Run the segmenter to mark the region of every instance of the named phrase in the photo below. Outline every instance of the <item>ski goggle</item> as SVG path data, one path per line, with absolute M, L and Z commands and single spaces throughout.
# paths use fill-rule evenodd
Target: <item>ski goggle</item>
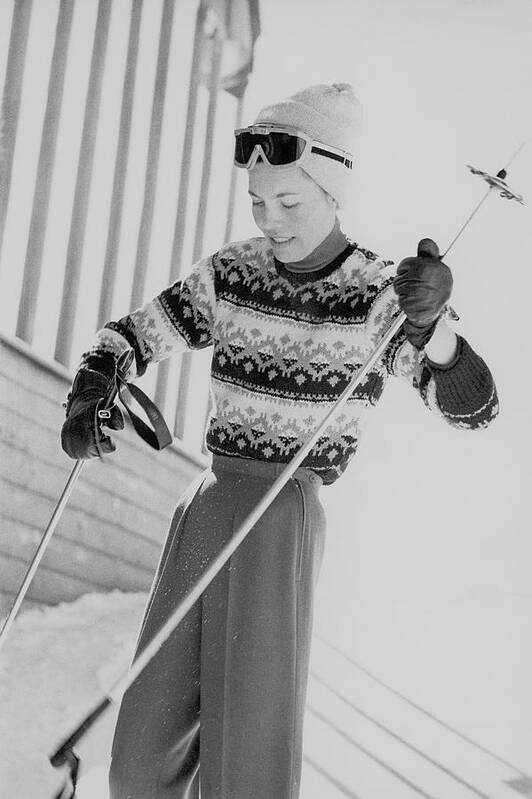
M 294 128 L 286 126 L 257 123 L 248 127 L 235 130 L 235 140 L 234 163 L 237 167 L 249 169 L 254 167 L 259 157 L 271 167 L 276 168 L 281 168 L 300 164 L 312 153 L 328 157 L 345 165 L 348 169 L 352 169 L 352 155 L 348 152 L 311 139 L 307 134 Z

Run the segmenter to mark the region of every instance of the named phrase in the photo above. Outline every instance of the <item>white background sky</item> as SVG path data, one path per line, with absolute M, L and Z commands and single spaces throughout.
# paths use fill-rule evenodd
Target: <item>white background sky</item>
M 455 330 L 464 334 L 492 368 L 500 394 L 501 414 L 491 429 L 477 433 L 457 432 L 429 415 L 412 390 L 393 381 L 373 417 L 357 456 L 341 481 L 324 492 L 330 522 L 317 611 L 317 630 L 327 633 L 392 682 L 529 768 L 532 764 L 531 692 L 532 556 L 530 493 L 532 438 L 530 431 L 530 377 L 532 142 L 526 146 L 509 171 L 507 182 L 529 200 L 526 207 L 492 196 L 447 259 L 455 278 L 453 305 L 462 317 Z M 532 3 L 527 0 L 306 0 L 270 0 L 261 3 L 262 36 L 258 42 L 244 121 L 250 123 L 261 106 L 313 83 L 351 82 L 363 104 L 366 118 L 355 159 L 353 204 L 342 214 L 343 227 L 356 241 L 396 261 L 414 252 L 419 238 L 431 235 L 444 249 L 485 190 L 485 184 L 468 173 L 465 163 L 496 173 L 524 139 L 532 138 Z M 246 180 L 241 176 L 241 211 L 235 231 L 238 237 L 257 234 L 247 207 Z

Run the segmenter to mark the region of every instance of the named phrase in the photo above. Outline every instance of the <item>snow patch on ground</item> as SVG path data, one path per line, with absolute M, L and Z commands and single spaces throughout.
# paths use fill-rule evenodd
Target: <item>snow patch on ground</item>
M 481 664 L 491 662 L 487 650 L 466 643 L 466 631 L 481 629 L 486 604 L 465 624 L 458 637 L 449 641 L 467 679 L 462 718 L 453 704 L 455 692 L 464 688 L 462 681 L 452 675 L 452 660 L 446 663 L 440 646 L 441 629 L 454 630 L 451 613 L 431 614 L 431 624 L 423 626 L 412 611 L 407 614 L 410 626 L 400 627 L 403 645 L 383 619 L 373 616 L 372 628 L 386 630 L 381 657 L 369 632 L 354 621 L 365 614 L 355 607 L 353 620 L 358 646 L 342 638 L 327 621 L 341 615 L 340 607 L 333 613 L 329 602 L 329 614 L 317 613 L 308 692 L 301 799 L 415 799 L 419 794 L 433 799 L 469 799 L 473 795 L 489 799 L 518 799 L 532 796 L 532 769 L 522 770 L 502 761 L 499 754 L 527 763 L 518 756 L 529 733 L 525 704 L 519 718 L 512 719 L 502 700 L 495 704 L 497 691 L 490 691 L 491 682 L 482 679 Z M 14 625 L 0 657 L 0 799 L 52 799 L 66 775 L 50 766 L 48 757 L 128 668 L 146 602 L 146 594 L 113 593 L 89 594 L 71 603 L 22 613 Z M 77 799 L 108 799 L 107 776 L 113 731 L 118 708 L 113 705 L 76 747 L 82 763 Z M 491 613 L 486 632 L 510 624 L 516 607 L 501 605 L 499 619 Z M 515 685 L 505 701 L 522 697 L 524 680 L 513 671 Z M 357 664 L 359 654 L 363 662 L 378 664 L 377 679 Z M 384 683 L 406 691 L 418 708 Z M 506 717 L 510 728 L 502 737 L 495 734 Z M 488 696 L 494 705 L 483 720 L 482 708 Z M 510 639 L 526 628 L 519 618 Z M 419 642 L 415 657 L 406 655 L 414 642 Z M 434 681 L 444 668 L 448 679 Z M 481 691 L 474 701 L 475 686 L 480 683 Z M 474 741 L 493 749 L 491 755 Z M 427 638 L 427 652 L 420 643 Z M 393 661 L 385 653 L 394 652 Z
M 37 799 L 51 797 L 62 780 L 62 772 L 51 768 L 48 757 L 81 720 L 91 707 L 99 701 L 114 679 L 127 669 L 146 601 L 147 595 L 114 591 L 107 594 L 88 594 L 71 603 L 23 612 L 14 625 L 0 656 L 0 749 L 2 756 L 0 763 L 0 796 L 4 799 Z M 108 759 L 117 708 L 112 707 L 78 746 L 82 759 L 83 774 L 105 786 L 107 773 L 104 765 Z M 79 795 L 88 799 L 103 799 L 103 795 L 82 788 Z

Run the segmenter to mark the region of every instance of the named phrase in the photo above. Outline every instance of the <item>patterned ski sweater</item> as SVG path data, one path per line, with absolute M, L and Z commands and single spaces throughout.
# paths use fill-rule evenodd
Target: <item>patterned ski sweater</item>
M 304 443 L 380 339 L 399 309 L 393 286 L 394 266 L 350 241 L 345 251 L 326 267 L 311 273 L 293 273 L 275 259 L 265 238 L 259 237 L 227 245 L 215 254 L 199 261 L 186 278 L 175 283 L 141 308 L 102 329 L 82 362 L 89 366 L 102 350 L 118 356 L 126 349 L 134 348 L 137 374 L 142 374 L 149 363 L 157 362 L 186 349 L 213 348 L 211 371 L 212 410 L 206 434 L 207 448 L 216 454 L 287 463 Z M 318 472 L 326 483 L 331 483 L 342 473 L 355 453 L 369 410 L 376 405 L 391 374 L 409 381 L 429 409 L 457 428 L 484 428 L 498 412 L 496 389 L 488 367 L 461 336 L 456 357 L 449 366 L 437 368 L 399 333 L 392 341 L 383 356 L 333 420 L 303 463 Z

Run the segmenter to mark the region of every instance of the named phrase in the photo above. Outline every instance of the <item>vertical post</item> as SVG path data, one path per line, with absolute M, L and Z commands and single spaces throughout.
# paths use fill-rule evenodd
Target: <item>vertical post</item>
M 233 167 L 231 174 L 229 194 L 227 213 L 226 224 L 224 238 L 224 242 L 228 242 L 231 239 L 234 214 L 236 191 L 237 168 Z M 238 96 L 235 123 L 235 129 L 241 128 L 242 124 L 244 97 L 244 88 Z
M 212 58 L 209 85 L 209 100 L 206 125 L 206 134 L 204 147 L 203 162 L 198 214 L 196 225 L 193 254 L 193 261 L 196 262 L 201 256 L 202 252 L 212 160 L 217 101 L 220 79 L 220 74 L 223 40 L 216 29 L 212 41 Z M 186 412 L 186 404 L 191 372 L 191 353 L 184 353 L 182 359 L 178 392 L 175 428 L 175 434 L 179 439 L 183 437 Z
M 20 106 L 29 27 L 32 7 L 32 0 L 18 0 L 14 6 L 2 104 L 0 139 L 0 253 L 1 255 L 8 204 Z
M 181 160 L 180 179 L 169 276 L 169 284 L 176 281 L 180 273 L 187 212 L 191 159 L 195 130 L 198 90 L 200 78 L 201 62 L 204 44 L 204 34 L 205 8 L 201 0 L 197 11 L 191 67 L 186 118 L 186 125 Z M 169 366 L 168 361 L 164 361 L 159 364 L 155 394 L 155 402 L 160 407 L 164 407 L 168 380 Z
M 107 240 L 98 314 L 98 329 L 110 319 L 116 278 L 117 260 L 121 229 L 125 182 L 126 178 L 130 141 L 132 113 L 136 80 L 140 28 L 143 0 L 133 0 L 130 23 L 129 37 L 123 88 L 119 129 Z
M 228 204 L 226 226 L 224 240 L 225 243 L 231 240 L 234 213 L 236 190 L 236 185 L 237 169 L 233 168 L 231 175 Z M 241 128 L 242 124 L 245 89 L 243 84 L 237 96 L 237 105 L 235 119 L 235 129 Z M 204 423 L 204 429 L 207 425 L 208 421 L 213 405 L 212 394 L 209 391 L 209 394 Z M 207 454 L 205 443 L 202 450 Z
M 89 80 L 75 190 L 69 239 L 68 243 L 64 285 L 55 352 L 55 359 L 65 365 L 69 363 L 79 287 L 83 250 L 93 166 L 94 153 L 98 122 L 104 66 L 105 62 L 112 0 L 100 0 L 95 29 Z
M 202 256 L 203 239 L 206 219 L 209 185 L 211 174 L 215 122 L 220 76 L 221 61 L 223 45 L 223 41 L 218 31 L 215 31 L 212 43 L 212 61 L 209 84 L 209 99 L 206 126 L 202 174 L 200 191 L 198 215 L 196 225 L 193 253 L 193 261 L 195 262 Z
M 185 232 L 192 151 L 195 132 L 195 125 L 198 91 L 200 79 L 201 62 L 204 44 L 204 33 L 203 28 L 205 20 L 206 11 L 203 0 L 201 0 L 197 11 L 194 42 L 187 108 L 186 127 L 182 153 L 178 200 L 171 258 L 170 281 L 176 280 L 181 269 L 181 259 Z
M 59 125 L 73 12 L 75 3 L 70 0 L 61 0 L 57 22 L 53 54 L 51 64 L 47 100 L 42 132 L 31 219 L 25 261 L 22 289 L 16 332 L 17 336 L 29 343 L 33 341 L 34 324 L 40 280 L 44 241 L 48 216 L 50 193 L 56 153 L 57 134 Z
M 172 32 L 172 28 L 175 0 L 164 0 L 159 42 L 159 49 L 154 92 L 144 190 L 144 199 L 137 245 L 137 251 L 131 298 L 131 310 L 141 305 L 143 298 L 151 236 L 160 149 L 161 135 L 167 79 L 169 54 Z

